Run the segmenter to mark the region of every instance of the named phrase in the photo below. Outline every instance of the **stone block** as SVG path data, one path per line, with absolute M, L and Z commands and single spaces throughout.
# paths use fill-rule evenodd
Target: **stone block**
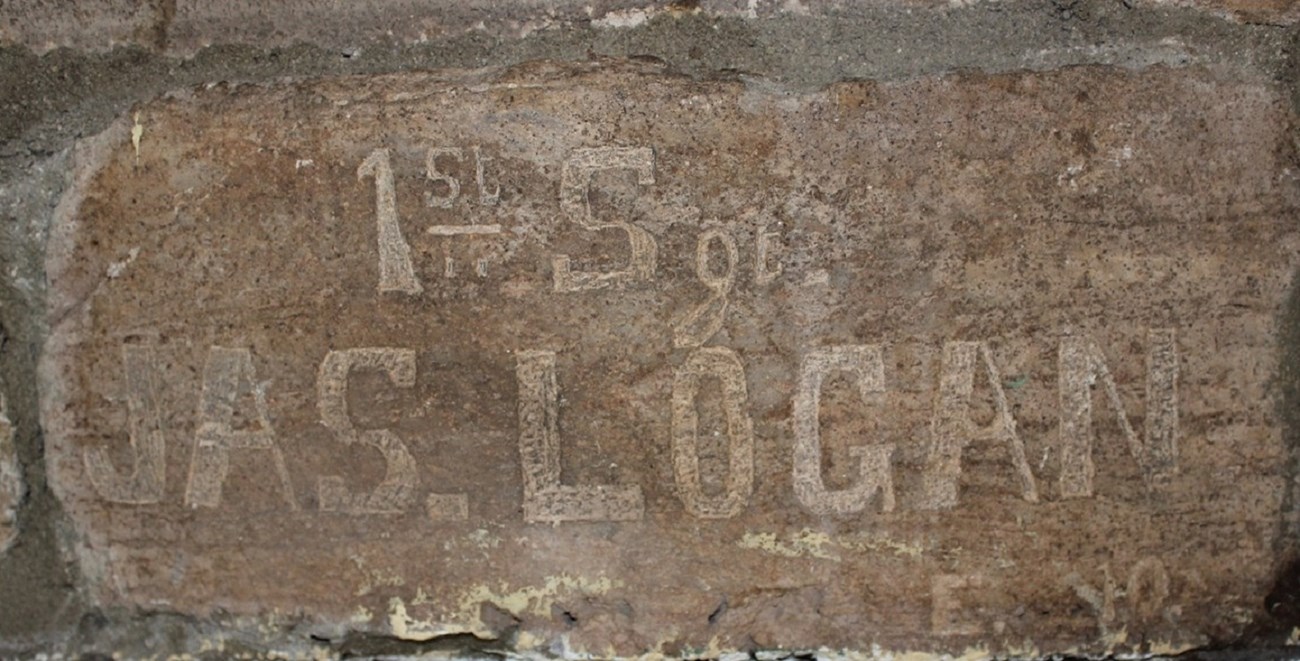
M 77 559 L 95 604 L 202 615 L 296 615 L 322 630 L 355 629 L 422 641 L 453 632 L 510 638 L 518 649 L 604 656 L 819 648 L 1019 653 L 1176 650 L 1232 637 L 1262 613 L 1284 544 L 1289 463 L 1275 382 L 1300 235 L 1291 107 L 1270 80 L 1198 69 L 1075 68 L 1045 73 L 934 76 L 896 83 L 847 82 L 800 94 L 754 79 L 694 81 L 643 63 L 598 62 L 251 85 L 219 84 L 146 102 L 80 151 L 78 176 L 51 231 L 49 338 L 41 359 L 42 416 L 51 484 L 76 529 Z
M 1057 14 L 1067 27 L 1093 10 L 1092 3 L 1081 1 L 1049 3 L 1021 0 L 987 2 L 962 0 L 892 0 L 885 2 L 854 0 L 686 0 L 665 3 L 642 0 L 559 1 L 555 2 L 480 0 L 375 0 L 343 4 L 334 0 L 228 0 L 217 2 L 198 0 L 85 0 L 74 3 L 45 0 L 11 0 L 0 8 L 0 43 L 14 43 L 42 52 L 61 47 L 97 52 L 124 45 L 134 45 L 176 55 L 189 55 L 212 45 L 240 45 L 268 48 L 310 44 L 351 53 L 374 43 L 409 45 L 467 37 L 513 40 L 538 34 L 591 26 L 607 29 L 637 27 L 659 17 L 699 14 L 721 18 L 768 19 L 779 17 L 824 18 L 875 12 L 886 21 L 876 29 L 887 29 L 889 12 L 926 11 L 936 24 L 944 22 L 943 13 L 994 7 L 999 11 Z M 1293 0 L 1131 0 L 1125 7 L 1148 9 L 1190 9 L 1238 22 L 1286 26 L 1300 21 L 1300 4 Z

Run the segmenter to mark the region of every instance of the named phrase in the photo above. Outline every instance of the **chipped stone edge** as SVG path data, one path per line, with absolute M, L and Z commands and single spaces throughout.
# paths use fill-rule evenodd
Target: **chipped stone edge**
M 0 509 L 0 555 L 4 554 L 12 545 L 17 537 L 18 527 L 18 513 L 20 509 L 24 488 L 23 477 L 18 464 L 15 442 L 15 432 L 13 424 L 7 414 L 7 407 L 5 397 L 0 393 L 0 504 L 4 504 Z
M 67 410 L 68 400 L 66 387 L 72 354 L 79 336 L 88 321 L 88 309 L 83 303 L 91 293 L 60 292 L 55 283 L 67 277 L 73 264 L 79 225 L 79 213 L 88 187 L 96 176 L 106 165 L 115 147 L 130 140 L 130 116 L 123 116 L 97 135 L 78 141 L 71 149 L 68 183 L 52 213 L 45 260 L 47 333 L 36 367 L 41 428 L 45 439 L 44 456 L 51 492 L 65 508 L 68 504 L 63 486 L 66 482 L 59 456 L 68 452 L 63 440 L 75 427 Z M 98 603 L 94 588 L 106 586 L 107 562 L 93 550 L 103 544 L 102 534 L 94 535 L 65 519 L 62 526 L 70 538 L 62 552 L 79 567 L 84 580 L 79 582 L 78 589 Z

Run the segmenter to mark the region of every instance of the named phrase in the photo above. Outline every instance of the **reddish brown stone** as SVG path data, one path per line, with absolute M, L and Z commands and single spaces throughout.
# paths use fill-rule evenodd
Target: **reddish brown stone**
M 847 83 L 800 95 L 756 83 L 694 81 L 623 63 L 454 74 L 413 74 L 267 86 L 216 86 L 147 103 L 93 145 L 51 243 L 51 339 L 42 359 L 43 416 L 51 481 L 79 534 L 78 556 L 96 602 L 194 613 L 291 614 L 415 639 L 461 630 L 500 635 L 518 625 L 520 647 L 612 654 L 809 646 L 865 650 L 1169 649 L 1234 635 L 1260 613 L 1282 539 L 1286 451 L 1274 399 L 1280 311 L 1297 261 L 1297 198 L 1288 106 L 1269 82 L 1190 69 L 1135 72 L 1090 68 L 1039 74 L 937 77 L 896 84 Z

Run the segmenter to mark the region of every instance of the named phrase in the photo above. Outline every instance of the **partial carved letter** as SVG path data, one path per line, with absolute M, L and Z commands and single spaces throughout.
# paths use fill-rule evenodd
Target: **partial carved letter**
M 652 279 L 655 271 L 657 259 L 657 244 L 650 233 L 625 221 L 598 222 L 593 218 L 589 197 L 592 174 L 600 170 L 629 169 L 636 173 L 638 185 L 654 184 L 654 153 L 648 148 L 599 147 L 576 150 L 563 166 L 561 178 L 560 206 L 566 219 L 592 231 L 619 229 L 627 234 L 631 256 L 626 269 L 607 272 L 585 272 L 572 270 L 570 257 L 566 254 L 553 257 L 554 287 L 556 291 L 571 292 Z
M 377 225 L 380 275 L 378 288 L 379 292 L 398 291 L 413 294 L 420 293 L 422 289 L 414 274 L 409 247 L 402 234 L 398 220 L 395 187 L 389 151 L 383 148 L 376 148 L 359 166 L 357 173 L 359 179 L 373 175 L 376 185 Z
M 318 405 L 322 421 L 344 445 L 364 444 L 374 448 L 383 455 L 386 463 L 386 474 L 382 482 L 369 493 L 353 493 L 345 485 L 344 478 L 336 476 L 323 477 L 318 480 L 318 493 L 321 510 L 356 514 L 379 513 L 398 513 L 404 511 L 413 499 L 418 477 L 415 461 L 400 438 L 388 429 L 358 431 L 352 424 L 347 405 L 348 378 L 354 368 L 382 370 L 397 387 L 411 388 L 415 381 L 415 351 L 408 349 L 382 348 L 359 348 L 329 352 L 322 361 L 318 375 Z
M 893 511 L 895 504 L 890 460 L 894 449 L 893 444 L 874 444 L 850 448 L 850 455 L 858 460 L 860 477 L 854 486 L 843 490 L 827 490 L 821 472 L 820 399 L 823 380 L 827 375 L 840 371 L 852 374 L 861 397 L 885 391 L 881 348 L 875 344 L 831 347 L 812 351 L 803 360 L 793 404 L 793 423 L 795 439 L 793 474 L 794 489 L 800 502 L 813 513 L 845 515 L 859 512 L 867 507 L 870 497 L 878 490 L 881 494 L 881 509 L 886 512 Z
M 128 433 L 134 459 L 131 473 L 124 476 L 115 469 L 103 448 L 91 448 L 86 450 L 83 456 L 88 476 L 98 493 L 105 499 L 113 502 L 137 504 L 157 503 L 162 499 L 165 483 L 165 440 L 153 374 L 155 360 L 153 348 L 127 345 L 122 348 L 127 390 Z
M 210 350 L 205 370 L 199 408 L 195 447 L 187 485 L 186 504 L 192 507 L 215 507 L 219 505 L 229 466 L 229 452 L 236 449 L 264 450 L 269 452 L 286 502 L 295 511 L 298 507 L 284 460 L 276 442 L 274 431 L 270 424 L 264 384 L 257 383 L 250 352 L 246 349 L 233 349 L 213 346 Z M 235 402 L 243 394 L 252 394 L 254 402 L 256 431 L 235 431 L 232 426 Z
M 1149 333 L 1147 364 L 1146 405 L 1144 439 L 1140 440 L 1132 427 L 1100 348 L 1091 340 L 1074 336 L 1063 337 L 1059 348 L 1058 367 L 1060 414 L 1059 432 L 1061 457 L 1060 490 L 1063 498 L 1092 496 L 1095 466 L 1092 460 L 1092 388 L 1099 381 L 1116 416 L 1129 449 L 1148 481 L 1160 474 L 1176 470 L 1177 460 L 1178 413 L 1177 390 L 1178 359 L 1174 329 L 1152 329 Z
M 710 230 L 702 233 L 697 242 L 696 259 L 697 278 L 712 292 L 710 298 L 690 312 L 683 320 L 674 326 L 674 346 L 681 348 L 691 348 L 700 346 L 706 342 L 722 328 L 729 305 L 728 296 L 733 287 L 738 256 L 738 249 L 734 240 L 729 234 L 720 230 Z M 709 249 L 716 240 L 723 247 L 727 260 L 724 273 L 716 274 L 709 269 Z
M 747 391 L 743 367 L 734 351 L 720 346 L 695 350 L 675 376 L 672 394 L 672 448 L 674 472 L 678 493 L 689 512 L 702 518 L 725 518 L 734 516 L 743 510 L 753 490 L 753 438 L 752 423 L 747 411 Z M 729 445 L 729 468 L 725 492 L 719 497 L 710 499 L 702 492 L 697 451 L 698 422 L 696 399 L 701 378 L 707 375 L 717 376 L 721 384 Z
M 486 190 L 485 174 L 485 162 L 489 160 L 482 155 L 481 148 L 476 145 L 473 149 L 476 167 L 476 180 L 481 204 L 489 206 L 495 205 L 499 202 L 501 189 L 499 182 L 491 193 Z
M 958 479 L 962 471 L 961 463 L 962 451 L 971 442 L 977 440 L 996 440 L 1004 443 L 1016 475 L 1021 497 L 1030 503 L 1038 500 L 1037 487 L 1003 389 L 1000 375 L 987 344 L 983 342 L 945 342 L 938 390 L 931 422 L 931 442 L 922 481 L 922 509 L 947 509 L 955 507 L 958 501 Z M 987 428 L 977 429 L 969 416 L 970 399 L 973 393 L 977 359 L 983 366 L 986 379 L 993 392 L 996 410 L 993 422 Z
M 609 486 L 605 485 L 571 486 L 561 484 L 560 441 L 558 426 L 559 400 L 554 351 L 520 351 L 517 357 L 517 379 L 519 387 L 518 409 L 524 488 L 524 519 L 529 522 L 591 521 L 619 521 L 640 519 L 644 511 L 643 494 L 638 486 Z
M 451 156 L 458 160 L 463 158 L 462 150 L 458 148 L 444 148 L 429 148 L 426 155 L 426 177 L 431 181 L 440 181 L 448 186 L 448 194 L 441 196 L 434 195 L 432 191 L 426 191 L 425 195 L 426 205 L 430 207 L 443 208 L 450 208 L 460 193 L 460 184 L 455 178 L 438 170 L 436 160 L 440 156 Z

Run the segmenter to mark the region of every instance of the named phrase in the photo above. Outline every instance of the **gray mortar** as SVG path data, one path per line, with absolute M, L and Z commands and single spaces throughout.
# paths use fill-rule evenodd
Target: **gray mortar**
M 9 403 L 28 492 L 19 511 L 17 542 L 0 560 L 0 656 L 28 657 L 41 652 L 75 658 L 120 653 L 128 657 L 187 653 L 199 657 L 325 653 L 332 656 L 452 655 L 460 659 L 509 657 L 512 637 L 487 642 L 460 635 L 419 643 L 356 633 L 307 631 L 294 621 L 198 620 L 167 613 L 103 612 L 89 608 L 78 593 L 75 567 L 65 561 L 62 516 L 45 478 L 34 366 L 45 337 L 43 247 L 52 210 L 67 184 L 70 147 L 79 139 L 98 133 L 136 104 L 170 90 L 221 81 L 261 83 L 285 79 L 426 69 L 504 66 L 536 59 L 582 60 L 594 57 L 653 57 L 693 77 L 742 76 L 793 89 L 814 89 L 845 79 L 897 80 L 963 69 L 991 73 L 1099 64 L 1135 68 L 1154 66 L 1202 66 L 1235 74 L 1267 77 L 1289 91 L 1300 112 L 1300 27 L 1238 24 L 1189 9 L 1130 8 L 1118 0 L 1055 0 L 1034 6 L 982 4 L 960 9 L 867 8 L 812 16 L 784 15 L 757 20 L 689 12 L 662 13 L 634 28 L 595 28 L 588 22 L 573 22 L 519 39 L 480 32 L 414 45 L 372 42 L 339 51 L 306 44 L 274 49 L 214 45 L 181 60 L 134 47 L 94 55 L 59 49 L 39 56 L 21 47 L 0 48 L 0 301 L 0 389 Z M 1276 621 L 1261 622 L 1245 641 L 1221 641 L 1220 650 L 1188 653 L 1185 659 L 1300 658 L 1300 650 L 1277 647 L 1300 619 L 1300 564 L 1293 544 L 1278 549 L 1278 589 L 1269 599 Z M 1300 273 L 1280 333 L 1278 389 L 1290 446 L 1300 446 Z M 1300 538 L 1300 493 L 1292 493 L 1284 519 L 1293 539 Z M 1291 475 L 1300 474 L 1300 450 L 1293 449 Z M 221 650 L 202 651 L 214 641 L 224 641 Z

